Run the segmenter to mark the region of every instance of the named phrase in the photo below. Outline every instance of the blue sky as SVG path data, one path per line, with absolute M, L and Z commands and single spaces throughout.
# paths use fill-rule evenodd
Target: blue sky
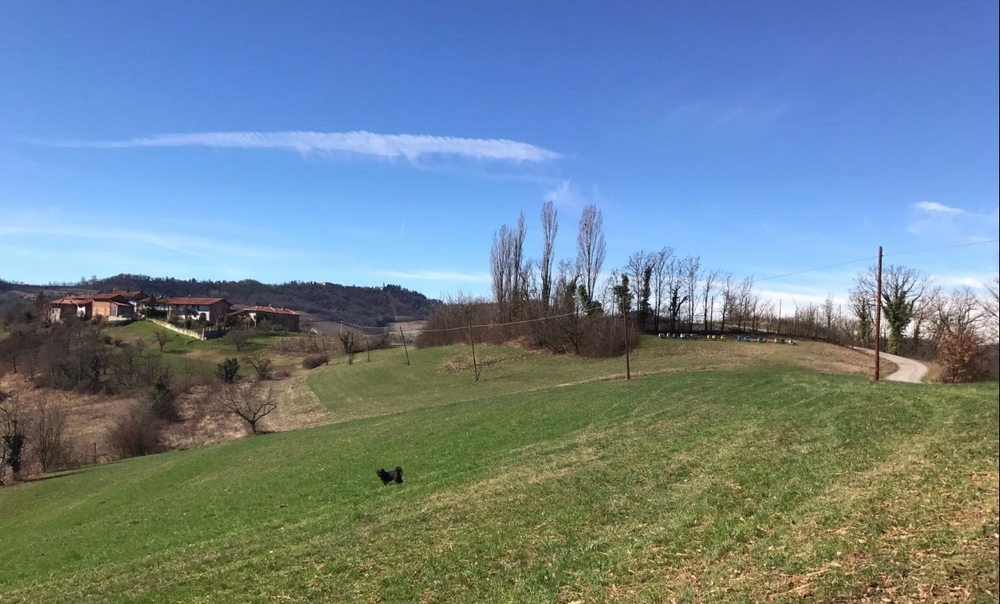
M 673 246 L 679 255 L 701 255 L 702 266 L 761 278 L 873 256 L 881 244 L 887 254 L 998 239 L 998 8 L 996 2 L 684 3 L 477 3 L 175 2 L 156 6 L 132 2 L 64 3 L 41 1 L 0 3 L 0 278 L 39 283 L 127 272 L 188 278 L 330 281 L 362 285 L 398 283 L 436 297 L 459 293 L 488 294 L 489 253 L 493 231 L 526 213 L 529 255 L 540 254 L 538 213 L 544 200 L 554 199 L 561 220 L 555 255 L 572 258 L 580 210 L 593 202 L 604 212 L 608 272 L 637 250 Z M 893 258 L 933 275 L 939 284 L 973 283 L 997 270 L 997 243 Z M 844 295 L 861 264 L 760 282 L 765 294 L 788 303 Z

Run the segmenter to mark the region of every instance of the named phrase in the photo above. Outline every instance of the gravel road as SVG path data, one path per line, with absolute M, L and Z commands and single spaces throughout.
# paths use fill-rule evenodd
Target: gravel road
M 895 381 L 915 383 L 920 383 L 928 370 L 927 366 L 917 361 L 903 357 L 882 352 L 879 357 L 887 359 L 897 364 L 899 368 L 897 371 L 885 378 L 890 381 Z M 872 350 L 863 348 L 855 347 L 855 350 L 862 351 L 871 354 L 875 354 Z

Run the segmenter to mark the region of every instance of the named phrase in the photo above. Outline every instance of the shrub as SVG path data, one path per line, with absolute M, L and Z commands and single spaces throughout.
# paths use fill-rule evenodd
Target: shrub
M 218 364 L 215 375 L 225 383 L 233 383 L 237 376 L 240 366 L 238 360 L 235 358 L 226 358 L 223 362 Z
M 176 401 L 177 396 L 170 383 L 169 374 L 164 373 L 157 376 L 152 383 L 148 397 L 150 408 L 155 416 L 160 419 L 171 422 L 179 421 L 180 416 Z
M 65 410 L 57 407 L 49 406 L 43 401 L 36 409 L 31 426 L 31 439 L 33 452 L 43 473 L 68 468 L 73 465 L 72 447 L 66 436 L 68 417 Z
M 249 331 L 245 329 L 238 328 L 229 332 L 224 338 L 227 343 L 233 345 L 239 353 L 250 341 L 251 335 Z
M 253 367 L 259 380 L 270 380 L 274 371 L 274 365 L 271 359 L 258 352 L 254 352 L 246 356 L 244 360 L 248 364 Z
M 142 456 L 156 452 L 159 445 L 160 435 L 162 424 L 155 416 L 151 408 L 144 404 L 139 403 L 131 406 L 121 415 L 115 418 L 105 435 L 105 441 L 108 448 L 121 459 Z
M 951 383 L 964 383 L 977 381 L 984 378 L 983 363 L 984 350 L 972 327 L 966 326 L 960 326 L 944 335 L 938 347 L 938 357 L 942 367 L 942 382 Z
M 325 355 L 311 355 L 303 358 L 302 366 L 306 369 L 313 369 L 322 365 L 329 363 L 329 356 Z

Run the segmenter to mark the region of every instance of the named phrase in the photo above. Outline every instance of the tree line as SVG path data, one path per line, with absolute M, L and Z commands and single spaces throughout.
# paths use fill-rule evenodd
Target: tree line
M 577 227 L 574 255 L 557 261 L 555 253 L 560 219 L 552 201 L 543 204 L 540 216 L 542 243 L 539 256 L 533 259 L 525 249 L 527 226 L 523 212 L 513 225 L 504 224 L 494 234 L 490 252 L 491 298 L 456 297 L 431 314 L 426 333 L 417 339 L 418 347 L 478 339 L 495 342 L 526 338 L 539 347 L 591 356 L 621 354 L 629 330 L 646 333 L 681 332 L 707 334 L 738 333 L 817 339 L 844 345 L 874 346 L 875 268 L 860 272 L 846 304 L 838 303 L 831 294 L 823 303 L 808 302 L 784 308 L 759 292 L 754 277 L 703 266 L 699 255 L 682 255 L 672 246 L 634 252 L 602 280 L 606 251 L 602 214 L 595 204 L 584 208 Z M 903 266 L 890 266 L 883 271 L 882 316 L 885 330 L 880 336 L 884 350 L 932 359 L 945 336 L 957 330 L 970 336 L 979 348 L 987 349 L 997 341 L 997 278 L 995 274 L 983 297 L 967 286 L 947 292 L 917 270 Z M 608 317 L 625 315 L 626 327 Z M 472 330 L 470 325 L 491 325 Z

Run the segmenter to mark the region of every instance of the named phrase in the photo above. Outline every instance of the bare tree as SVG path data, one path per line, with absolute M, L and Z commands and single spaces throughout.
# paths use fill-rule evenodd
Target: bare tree
M 659 332 L 659 321 L 662 308 L 662 304 L 666 296 L 668 264 L 672 257 L 674 252 L 673 248 L 665 246 L 653 255 L 651 292 L 655 301 L 653 310 L 654 320 L 654 330 Z
M 652 313 L 649 301 L 652 292 L 651 286 L 656 258 L 656 254 L 639 251 L 630 256 L 627 263 L 625 272 L 629 278 L 629 283 L 632 289 L 631 293 L 636 305 L 638 329 L 642 330 L 646 329 L 648 320 Z
M 737 293 L 737 325 L 740 329 L 747 328 L 753 328 L 753 318 L 755 317 L 756 307 L 759 299 L 754 293 L 754 280 L 752 276 L 744 278 L 740 283 Z
M 31 447 L 43 473 L 67 467 L 71 462 L 71 454 L 70 445 L 66 433 L 68 418 L 66 411 L 61 408 L 49 405 L 47 401 L 42 400 L 35 409 L 30 428 L 30 435 Z
M 154 337 L 159 347 L 160 352 L 163 353 L 163 347 L 171 340 L 171 335 L 167 331 L 160 329 L 155 331 Z
M 134 346 L 124 345 L 114 352 L 109 359 L 109 364 L 114 381 L 120 389 L 126 391 L 130 390 L 136 386 L 140 376 L 140 365 L 139 352 Z
M 498 233 L 494 233 L 491 251 L 491 268 L 492 288 L 495 302 L 499 310 L 505 306 L 510 298 L 509 288 L 511 279 L 510 274 L 513 270 L 511 266 L 511 251 L 512 239 L 508 225 L 502 225 Z
M 243 360 L 254 369 L 259 380 L 270 380 L 273 374 L 274 369 L 274 365 L 272 360 L 259 351 L 255 351 L 247 355 Z M 368 343 L 366 337 L 366 351 L 368 348 Z
M 717 282 L 720 276 L 720 271 L 716 270 L 712 270 L 704 274 L 702 285 L 703 324 L 706 334 L 711 330 L 712 313 L 714 304 L 709 304 L 714 301 L 712 293 Z
M 516 231 L 505 224 L 494 236 L 491 254 L 491 270 L 494 298 L 502 318 L 507 320 L 511 319 L 526 297 L 529 270 L 523 255 L 523 245 L 526 234 L 523 212 L 519 218 Z
M 530 269 L 530 265 L 524 257 L 524 242 L 526 235 L 525 218 L 523 212 L 519 216 L 517 229 L 514 235 L 512 248 L 511 271 L 512 280 L 510 289 L 511 295 L 512 317 L 519 314 L 527 297 L 528 284 Z
M 681 318 L 681 312 L 688 298 L 682 294 L 684 286 L 684 271 L 683 273 L 684 260 L 679 261 L 672 258 L 666 262 L 665 271 L 667 311 L 670 323 L 670 331 L 675 333 L 678 329 L 678 323 Z
M 1000 315 L 997 314 L 1000 309 L 1000 271 L 994 273 L 993 278 L 984 285 L 987 293 L 983 301 L 983 310 L 985 318 L 987 322 L 987 328 L 993 340 L 996 341 L 1000 336 Z
M 722 310 L 720 328 L 721 333 L 725 333 L 726 320 L 732 313 L 735 306 L 736 294 L 736 282 L 732 272 L 728 272 L 723 275 L 722 288 Z
M 359 337 L 353 330 L 348 329 L 339 335 L 339 336 L 344 352 L 348 359 L 348 364 L 352 366 L 355 355 L 358 351 Z
M 688 308 L 688 321 L 689 331 L 693 331 L 694 320 L 697 300 L 697 291 L 700 278 L 700 257 L 696 256 L 687 256 L 683 262 L 682 267 L 684 282 L 684 293 L 687 300 Z
M 602 213 L 592 204 L 585 207 L 580 219 L 577 243 L 577 271 L 583 281 L 583 285 L 587 288 L 587 294 L 592 298 L 596 297 L 596 286 L 599 274 L 605 258 L 606 246 L 603 231 L 603 220 Z
M 259 421 L 277 408 L 277 402 L 274 397 L 273 388 L 269 383 L 265 389 L 262 382 L 251 381 L 238 383 L 224 387 L 219 393 L 218 404 L 223 411 L 234 415 L 245 421 L 250 427 L 252 434 L 259 434 Z
M 237 352 L 239 352 L 249 343 L 251 336 L 249 330 L 241 327 L 233 329 L 225 336 L 225 340 L 236 348 Z
M 825 332 L 825 337 L 830 338 L 833 332 L 835 302 L 831 293 L 829 294 L 824 302 L 822 310 L 826 333 Z
M 984 315 L 981 303 L 972 288 L 967 285 L 953 291 L 947 297 L 939 295 L 933 297 L 936 323 L 938 334 L 942 336 L 955 331 L 966 330 L 973 332 L 982 322 Z
M 135 403 L 114 419 L 105 434 L 105 442 L 112 452 L 122 459 L 147 455 L 155 452 L 159 444 L 162 424 L 156 417 L 151 407 L 142 403 Z
M 554 243 L 558 230 L 558 217 L 552 201 L 547 201 L 543 206 L 541 218 L 543 235 L 543 251 L 540 264 L 541 298 L 542 307 L 545 312 L 549 309 L 552 292 L 552 271 L 553 265 Z

